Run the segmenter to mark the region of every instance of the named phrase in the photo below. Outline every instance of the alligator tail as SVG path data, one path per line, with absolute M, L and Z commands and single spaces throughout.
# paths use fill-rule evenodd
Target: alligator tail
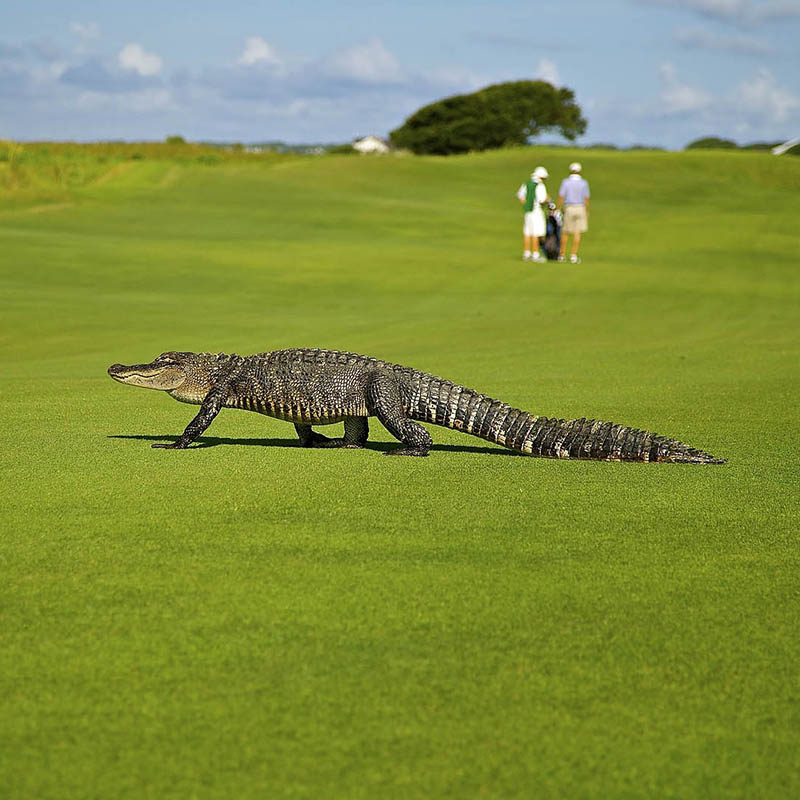
M 621 461 L 721 464 L 727 460 L 688 446 L 672 438 L 614 423 L 584 418 L 567 420 L 534 415 L 472 390 L 445 380 L 418 372 L 412 383 L 412 391 L 405 409 L 407 416 L 418 421 L 428 422 L 461 431 L 527 455 L 552 458 Z

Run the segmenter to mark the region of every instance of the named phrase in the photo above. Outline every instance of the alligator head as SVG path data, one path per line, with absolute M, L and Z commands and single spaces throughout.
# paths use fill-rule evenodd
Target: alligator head
M 227 356 L 214 354 L 170 351 L 163 353 L 150 363 L 130 365 L 114 364 L 108 368 L 108 374 L 115 380 L 125 384 L 168 392 L 171 396 L 180 401 L 199 404 L 214 385 L 214 380 L 219 368 Z

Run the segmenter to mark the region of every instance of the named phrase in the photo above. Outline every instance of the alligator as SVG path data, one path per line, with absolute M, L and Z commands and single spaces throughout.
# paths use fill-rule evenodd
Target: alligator
M 368 417 L 375 416 L 403 446 L 387 451 L 385 455 L 427 456 L 434 442 L 421 421 L 465 432 L 529 456 L 610 461 L 667 462 L 719 464 L 727 461 L 664 436 L 602 420 L 581 418 L 568 420 L 534 415 L 473 390 L 416 369 L 357 354 L 335 350 L 301 348 L 272 351 L 248 356 L 220 353 L 164 352 L 150 363 L 131 365 L 113 364 L 107 374 L 120 383 L 164 391 L 180 402 L 199 405 L 201 409 L 175 442 L 152 444 L 154 448 L 185 449 L 206 430 L 222 408 L 244 409 L 294 423 L 301 447 L 363 448 L 368 435 Z M 343 437 L 325 437 L 311 426 L 330 424 L 344 422 Z

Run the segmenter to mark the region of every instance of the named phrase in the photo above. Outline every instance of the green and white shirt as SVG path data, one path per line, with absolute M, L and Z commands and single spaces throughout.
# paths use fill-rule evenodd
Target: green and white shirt
M 546 202 L 547 198 L 547 191 L 544 183 L 531 179 L 521 185 L 517 193 L 518 199 L 525 201 L 524 210 L 527 213 L 532 211 L 538 208 Z

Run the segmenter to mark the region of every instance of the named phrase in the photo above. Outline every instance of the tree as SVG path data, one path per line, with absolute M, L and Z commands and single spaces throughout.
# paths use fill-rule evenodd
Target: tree
M 710 136 L 712 137 L 704 137 L 693 141 L 686 145 L 685 150 L 698 149 L 738 149 L 739 145 L 735 141 L 718 137 Z
M 530 139 L 547 130 L 557 130 L 570 141 L 585 131 L 587 124 L 574 98 L 574 93 L 566 88 L 556 88 L 545 81 L 517 81 L 493 85 L 473 93 L 449 97 L 421 108 L 406 120 L 404 124 L 389 134 L 394 147 L 409 149 L 418 154 L 437 154 L 444 155 L 526 144 Z

